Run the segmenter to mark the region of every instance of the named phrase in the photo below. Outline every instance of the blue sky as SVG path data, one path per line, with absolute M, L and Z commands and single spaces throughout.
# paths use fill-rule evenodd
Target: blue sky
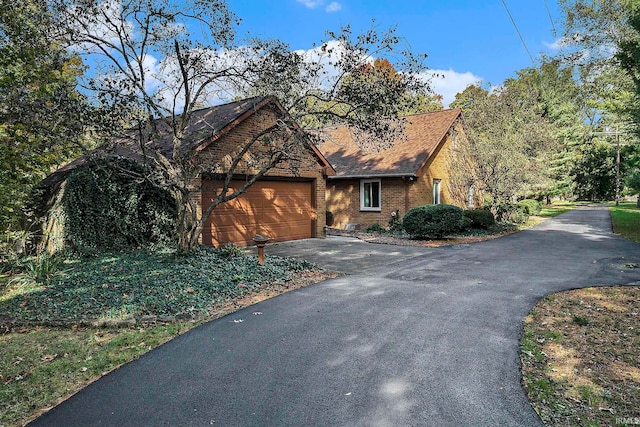
M 395 0 L 266 0 L 260 1 L 228 0 L 228 5 L 242 20 L 238 34 L 277 38 L 289 43 L 294 50 L 311 50 L 313 42 L 319 42 L 327 29 L 336 30 L 349 23 L 355 31 L 369 29 L 373 18 L 380 30 L 396 25 L 399 34 L 414 52 L 428 53 L 427 66 L 445 75 L 444 80 L 434 80 L 433 87 L 445 97 L 445 103 L 450 102 L 455 93 L 477 80 L 494 86 L 515 75 L 516 71 L 533 65 L 501 0 Z M 553 26 L 544 0 L 504 0 L 532 56 L 537 60 L 542 52 L 552 54 L 557 37 L 553 34 Z M 560 33 L 562 16 L 555 0 L 546 0 L 555 28 Z

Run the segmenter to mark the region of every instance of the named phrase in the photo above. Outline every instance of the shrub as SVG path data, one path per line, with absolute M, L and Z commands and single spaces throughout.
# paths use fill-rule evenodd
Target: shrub
M 473 228 L 472 225 L 473 223 L 471 219 L 466 216 L 463 216 L 461 224 L 461 230 L 468 230 L 472 228 Z
M 79 166 L 68 178 L 62 201 L 65 217 L 65 239 L 74 248 L 84 252 L 90 252 L 98 250 L 124 250 L 154 244 L 160 244 L 170 241 L 174 234 L 176 211 L 175 201 L 167 191 L 160 190 L 145 180 L 135 180 L 124 171 L 132 171 L 139 175 L 147 172 L 144 167 L 130 160 L 103 161 Z
M 527 214 L 530 215 L 537 215 L 541 212 L 542 208 L 542 203 L 536 200 L 532 199 L 525 199 L 520 201 L 519 201 L 517 205 L 522 208 L 524 208 Z
M 383 233 L 387 231 L 378 223 L 377 222 L 371 225 L 372 226 L 367 227 L 365 231 L 368 233 Z
M 523 224 L 528 220 L 529 216 L 525 208 L 517 205 L 499 205 L 497 211 L 497 220 L 501 222 L 510 222 L 516 224 Z
M 495 224 L 495 219 L 493 215 L 489 209 L 483 208 L 478 208 L 476 209 L 471 209 L 464 212 L 465 217 L 471 221 L 470 228 L 483 229 L 488 229 Z
M 405 214 L 402 222 L 405 230 L 409 235 L 419 238 L 441 238 L 447 235 L 460 231 L 464 224 L 464 211 L 460 208 L 456 206 L 444 204 L 419 206 L 410 210 Z
M 389 224 L 389 232 L 394 233 L 399 233 L 397 234 L 403 233 L 404 229 L 402 221 L 398 220 L 397 220 Z

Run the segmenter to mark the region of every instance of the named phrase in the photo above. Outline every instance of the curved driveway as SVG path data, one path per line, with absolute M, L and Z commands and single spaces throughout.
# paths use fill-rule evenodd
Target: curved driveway
M 329 266 L 341 265 L 352 274 L 294 291 L 201 326 L 109 374 L 35 421 L 35 425 L 212 426 L 541 426 L 520 385 L 519 341 L 523 320 L 537 300 L 551 292 L 585 286 L 639 284 L 640 270 L 624 268 L 625 264 L 640 263 L 640 245 L 612 235 L 608 211 L 603 208 L 581 208 L 549 220 L 534 229 L 482 243 L 436 248 L 411 248 L 369 244 L 333 238 L 273 245 L 267 250 L 304 256 Z

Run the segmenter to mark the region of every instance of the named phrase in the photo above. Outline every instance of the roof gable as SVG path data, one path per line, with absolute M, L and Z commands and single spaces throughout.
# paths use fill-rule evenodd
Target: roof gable
M 190 121 L 184 131 L 183 145 L 181 150 L 183 155 L 193 151 L 201 151 L 218 139 L 231 131 L 246 119 L 263 108 L 272 108 L 282 114 L 288 114 L 275 97 L 271 96 L 260 96 L 241 100 L 225 104 L 194 111 Z M 74 168 L 84 163 L 91 158 L 112 157 L 123 157 L 141 161 L 144 156 L 135 142 L 122 138 L 105 147 L 99 148 L 73 161 L 57 170 L 42 181 L 40 185 L 46 187 L 59 185 Z M 173 138 L 167 122 L 171 117 L 156 120 L 159 133 L 159 138 L 149 142 L 148 146 L 158 150 L 165 156 L 171 159 L 173 148 Z M 327 175 L 333 175 L 334 171 L 330 164 L 314 144 L 309 141 L 309 147 Z M 298 130 L 303 131 L 295 125 Z
M 448 133 L 455 124 L 462 112 L 458 109 L 412 115 L 405 117 L 406 121 L 403 138 L 395 140 L 390 148 L 373 153 L 364 153 L 357 144 L 356 136 L 352 130 L 345 126 L 327 129 L 325 133 L 325 142 L 318 147 L 337 172 L 334 178 L 388 176 L 412 176 L 417 174 L 438 150 Z

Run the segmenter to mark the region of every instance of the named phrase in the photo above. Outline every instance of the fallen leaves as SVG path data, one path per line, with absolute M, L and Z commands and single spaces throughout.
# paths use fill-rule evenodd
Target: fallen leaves
M 616 425 L 614 415 L 630 416 L 637 414 L 640 407 L 640 395 L 637 391 L 640 387 L 640 320 L 637 315 L 640 310 L 640 287 L 604 287 L 573 290 L 552 295 L 540 301 L 534 308 L 525 322 L 521 356 L 525 387 L 533 406 L 547 425 L 555 426 L 576 425 Z
M 42 363 L 46 363 L 50 362 L 54 360 L 58 357 L 58 354 L 48 354 L 43 356 L 42 356 L 40 360 Z

